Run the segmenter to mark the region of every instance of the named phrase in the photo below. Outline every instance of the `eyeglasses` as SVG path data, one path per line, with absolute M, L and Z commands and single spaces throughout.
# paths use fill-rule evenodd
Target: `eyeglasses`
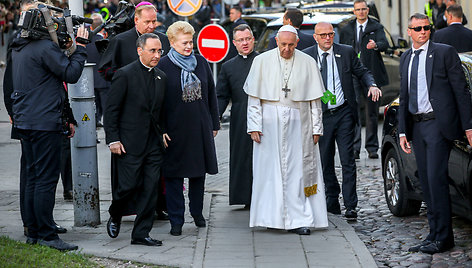
M 164 50 L 162 49 L 142 49 L 148 51 L 152 54 L 154 54 L 158 53 L 162 56 L 164 52 Z
M 333 38 L 335 33 L 333 32 L 329 32 L 331 33 L 327 33 L 315 34 L 321 37 L 322 39 L 326 39 L 327 37 L 332 38 Z
M 243 41 L 249 42 L 253 40 L 253 37 L 245 37 L 247 38 L 242 38 L 234 40 L 236 42 L 240 43 L 245 42 Z
M 366 11 L 369 9 L 367 8 L 357 8 L 359 9 L 355 9 L 353 10 L 357 12 L 362 11 Z
M 423 31 L 427 31 L 431 30 L 432 26 L 431 28 L 431 25 L 425 25 L 425 26 L 409 27 L 408 28 L 415 31 L 416 32 L 420 32 L 422 28 L 423 29 L 425 30 Z

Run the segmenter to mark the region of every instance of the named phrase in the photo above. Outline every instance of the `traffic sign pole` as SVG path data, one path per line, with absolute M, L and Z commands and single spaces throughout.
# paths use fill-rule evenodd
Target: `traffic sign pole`
M 213 75 L 215 86 L 217 82 L 217 64 L 215 61 L 213 64 Z M 214 24 L 218 24 L 216 23 L 220 20 L 217 18 L 213 18 L 215 19 L 211 19 L 213 25 Z
M 199 34 L 197 38 L 197 43 L 198 49 L 200 53 L 208 62 L 213 63 L 213 75 L 216 84 L 217 74 L 216 63 L 222 61 L 227 55 L 229 51 L 229 39 L 228 35 L 222 26 L 219 25 L 215 23 L 203 27 Z

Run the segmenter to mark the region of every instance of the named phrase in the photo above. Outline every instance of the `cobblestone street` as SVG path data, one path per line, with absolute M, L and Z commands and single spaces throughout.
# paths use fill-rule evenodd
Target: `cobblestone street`
M 433 255 L 418 253 L 409 253 L 408 248 L 422 241 L 429 230 L 427 225 L 426 208 L 423 203 L 420 215 L 400 218 L 392 215 L 388 208 L 384 195 L 382 174 L 380 161 L 368 160 L 361 159 L 358 163 L 358 178 L 359 216 L 358 221 L 352 224 L 360 238 L 367 246 L 379 267 L 462 267 L 472 267 L 472 223 L 460 217 L 453 217 L 454 233 L 456 246 L 452 251 Z M 338 179 L 341 176 L 338 169 Z

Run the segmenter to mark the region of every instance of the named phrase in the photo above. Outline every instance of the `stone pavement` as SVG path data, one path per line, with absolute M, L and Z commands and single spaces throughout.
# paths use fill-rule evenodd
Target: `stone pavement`
M 110 161 L 108 149 L 104 143 L 104 134 L 102 129 L 97 134 L 102 142 L 97 145 L 98 156 L 101 218 L 102 224 L 97 227 L 74 227 L 73 203 L 64 201 L 62 197 L 62 185 L 58 185 L 54 215 L 56 222 L 70 230 L 61 236 L 64 240 L 79 245 L 81 252 L 97 256 L 178 267 L 348 267 L 376 267 L 376 263 L 364 244 L 359 238 L 352 227 L 339 216 L 329 215 L 329 228 L 313 231 L 311 236 L 300 236 L 282 231 L 248 227 L 249 211 L 237 206 L 228 206 L 228 128 L 223 128 L 216 138 L 217 149 L 220 171 L 218 175 L 208 176 L 206 183 L 206 191 L 204 205 L 204 215 L 208 220 L 208 227 L 196 229 L 187 210 L 186 219 L 182 236 L 174 237 L 169 234 L 170 224 L 164 221 L 156 221 L 150 236 L 164 241 L 162 247 L 151 247 L 131 245 L 130 239 L 133 217 L 124 217 L 121 232 L 118 238 L 112 239 L 106 234 L 105 227 L 108 216 L 107 210 L 111 199 L 109 165 Z M 18 142 L 9 139 L 10 125 L 2 102 L 0 106 L 0 186 L 0 235 L 5 235 L 16 240 L 25 241 L 19 210 L 19 167 L 20 147 Z

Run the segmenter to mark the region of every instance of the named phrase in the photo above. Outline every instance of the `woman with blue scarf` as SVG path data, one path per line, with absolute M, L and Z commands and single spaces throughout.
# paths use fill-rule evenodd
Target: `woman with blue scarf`
M 177 236 L 181 235 L 184 222 L 185 203 L 183 192 L 183 178 L 189 178 L 188 192 L 190 212 L 197 227 L 206 227 L 206 222 L 202 214 L 205 178 L 206 173 L 213 174 L 218 173 L 214 139 L 220 127 L 219 122 L 216 93 L 212 74 L 207 61 L 202 56 L 193 54 L 193 36 L 195 32 L 193 28 L 189 23 L 182 21 L 177 21 L 168 28 L 167 35 L 172 47 L 168 54 L 160 60 L 158 67 L 167 74 L 167 89 L 165 99 L 165 121 L 166 125 L 164 131 L 166 154 L 162 170 L 165 181 L 167 206 L 171 228 L 170 234 Z

